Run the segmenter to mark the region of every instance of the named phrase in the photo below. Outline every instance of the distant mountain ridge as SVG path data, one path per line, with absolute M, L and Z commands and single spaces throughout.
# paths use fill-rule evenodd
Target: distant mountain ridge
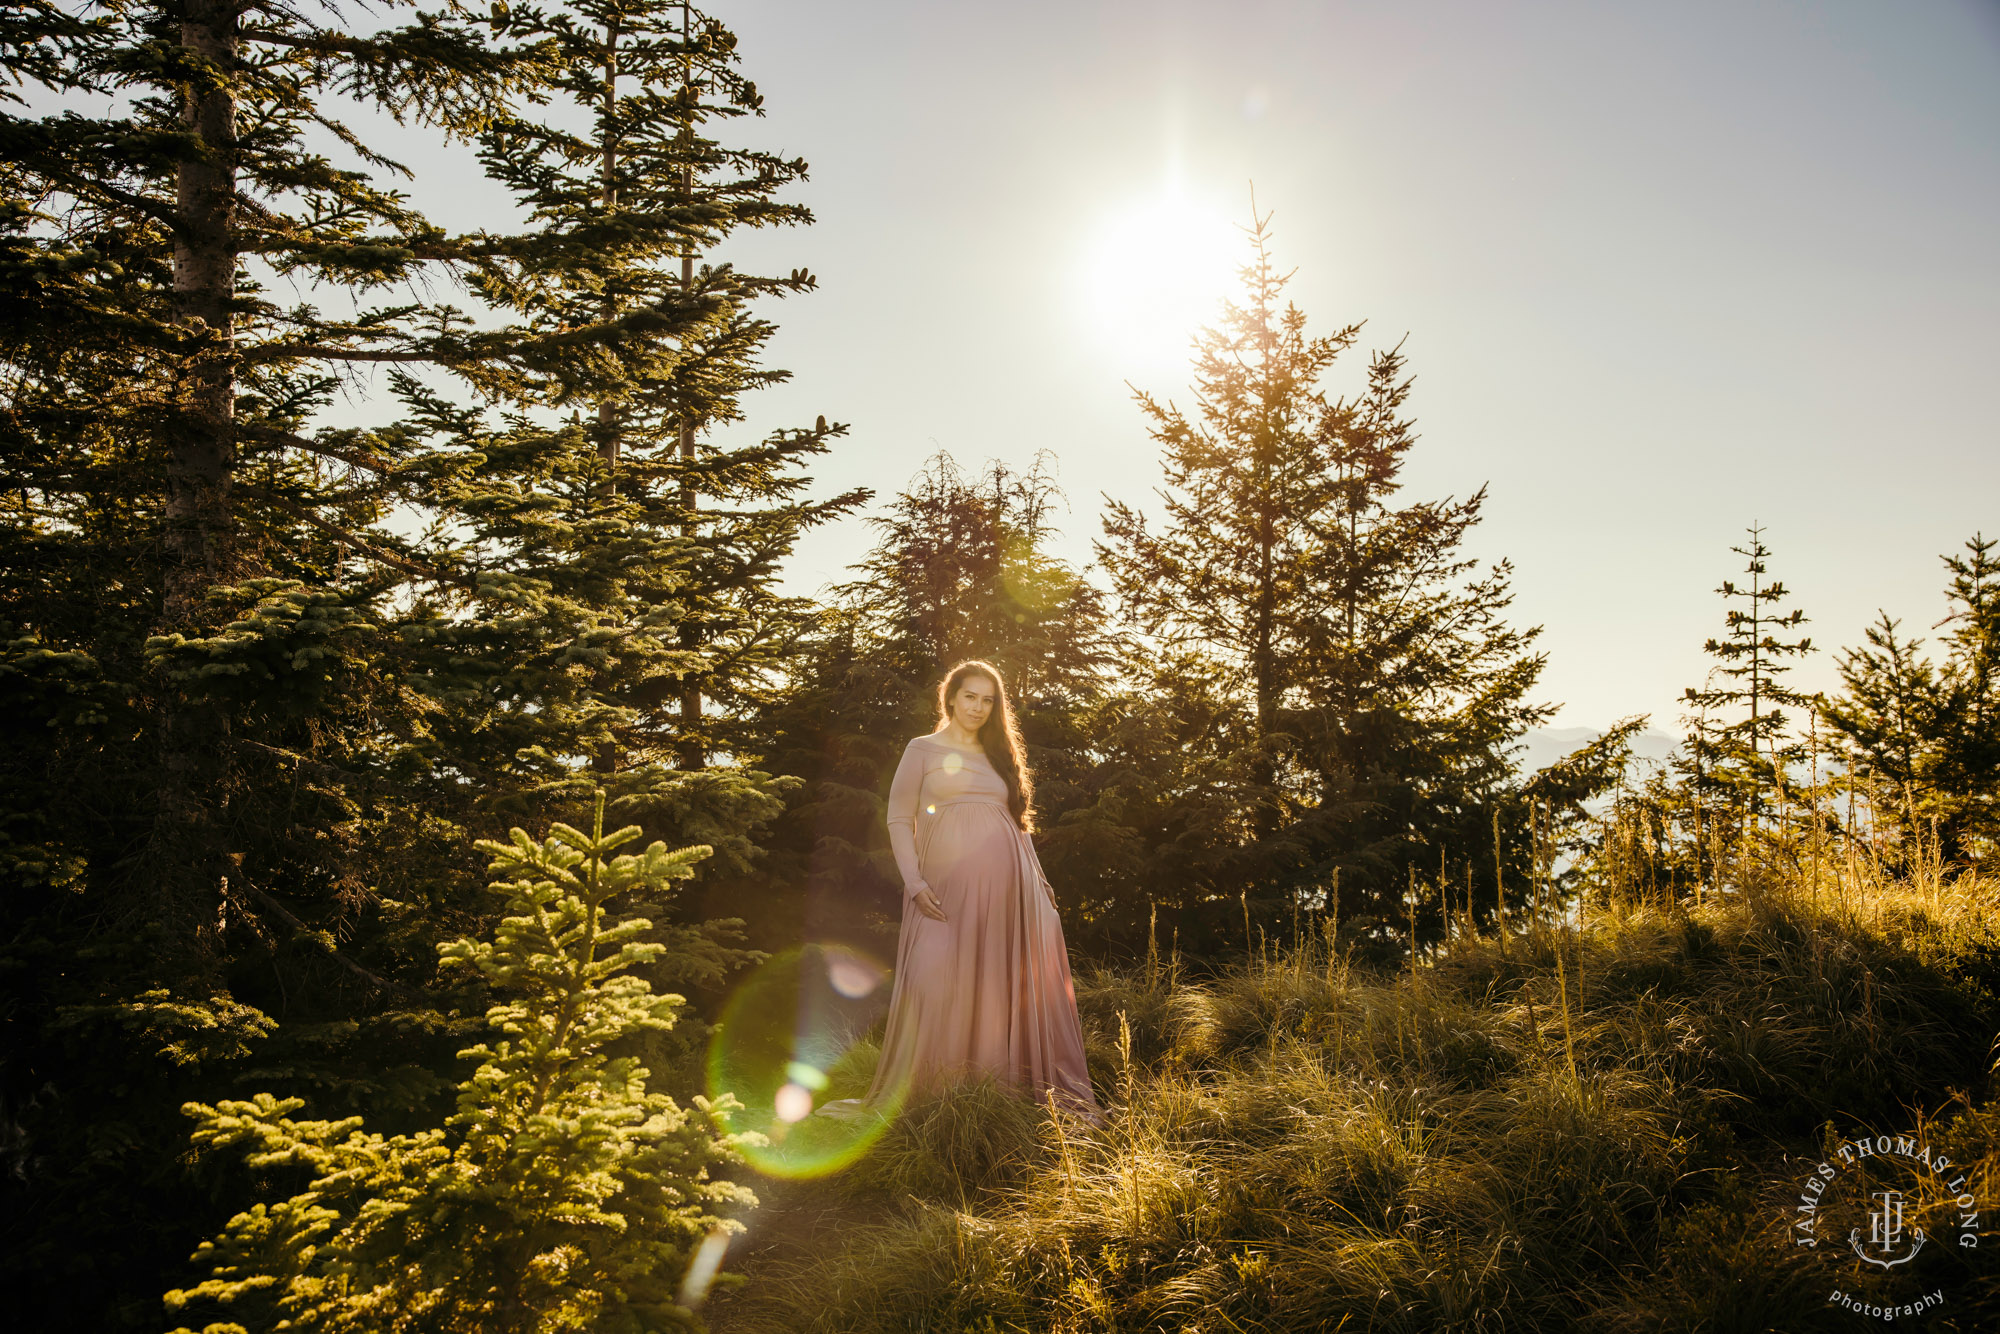
M 1605 729 L 1584 726 L 1529 729 L 1522 739 L 1525 749 L 1516 761 L 1522 773 L 1531 773 L 1564 757 L 1600 736 Z M 1634 736 L 1632 750 L 1636 760 L 1663 765 L 1680 745 L 1679 738 L 1648 728 Z

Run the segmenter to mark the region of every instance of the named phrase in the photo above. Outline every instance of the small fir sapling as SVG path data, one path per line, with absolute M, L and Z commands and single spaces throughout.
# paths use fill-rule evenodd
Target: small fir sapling
M 748 1188 L 710 1175 L 753 1136 L 726 1129 L 734 1099 L 694 1097 L 688 1109 L 647 1088 L 648 1070 L 612 1048 L 642 1031 L 672 1028 L 684 999 L 656 993 L 630 970 L 656 961 L 667 947 L 644 940 L 652 925 L 641 917 L 604 925 L 605 905 L 621 896 L 662 892 L 711 850 L 698 846 L 610 855 L 641 834 L 636 826 L 605 834 L 600 790 L 590 833 L 557 822 L 542 842 L 515 828 L 510 844 L 480 840 L 508 909 L 490 942 L 461 939 L 439 947 L 447 965 L 476 970 L 500 997 L 486 1014 L 498 1037 L 462 1052 L 478 1066 L 459 1086 L 458 1110 L 441 1128 L 390 1137 L 366 1131 L 362 1118 L 295 1122 L 302 1100 L 261 1093 L 251 1100 L 187 1105 L 201 1150 L 243 1149 L 252 1168 L 306 1168 L 311 1184 L 291 1198 L 240 1213 L 193 1257 L 213 1274 L 194 1288 L 167 1293 L 169 1310 L 222 1307 L 206 1334 L 266 1328 L 355 1332 L 411 1328 L 494 1331 L 589 1327 L 604 1334 L 698 1327 L 684 1283 L 702 1240 L 741 1228 L 715 1212 L 726 1203 L 756 1203 Z

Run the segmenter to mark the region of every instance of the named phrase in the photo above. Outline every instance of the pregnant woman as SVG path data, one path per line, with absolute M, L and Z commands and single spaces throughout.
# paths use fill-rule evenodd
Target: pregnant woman
M 878 1106 L 980 1071 L 1096 1120 L 1102 1115 L 1091 1089 L 1066 947 L 1057 911 L 1032 842 L 1032 783 L 998 670 L 976 659 L 955 665 L 939 689 L 939 728 L 909 741 L 891 785 L 887 818 L 890 842 L 904 885 L 904 905 L 893 990 L 880 1061 L 866 1101 Z

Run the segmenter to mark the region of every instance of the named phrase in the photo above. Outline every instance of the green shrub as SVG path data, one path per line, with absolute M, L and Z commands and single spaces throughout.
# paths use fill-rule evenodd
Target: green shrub
M 459 1086 L 457 1111 L 442 1128 L 386 1138 L 366 1131 L 361 1120 L 293 1121 L 302 1099 L 271 1096 L 185 1108 L 199 1123 L 193 1138 L 205 1151 L 242 1149 L 254 1167 L 294 1166 L 312 1177 L 299 1195 L 241 1213 L 194 1257 L 213 1277 L 165 1298 L 171 1311 L 215 1305 L 230 1318 L 207 1326 L 207 1334 L 269 1329 L 371 1334 L 393 1329 L 447 1330 L 467 1334 L 585 1327 L 614 1334 L 694 1325 L 681 1288 L 695 1247 L 713 1231 L 741 1228 L 715 1215 L 724 1203 L 755 1203 L 747 1188 L 711 1178 L 710 1168 L 734 1159 L 737 1141 L 721 1124 L 728 1105 L 697 1097 L 689 1109 L 646 1089 L 648 1073 L 635 1059 L 606 1052 L 624 1037 L 672 1027 L 682 998 L 656 994 L 629 970 L 658 959 L 666 947 L 643 941 L 651 923 L 637 918 L 604 925 L 605 901 L 688 877 L 708 848 L 652 845 L 637 855 L 609 855 L 641 832 L 635 826 L 605 835 L 601 792 L 591 834 L 558 823 L 540 843 L 516 828 L 509 845 L 483 841 L 509 910 L 491 943 L 461 940 L 441 948 L 447 963 L 477 970 L 503 998 L 486 1015 L 498 1038 L 460 1053 L 478 1066 Z

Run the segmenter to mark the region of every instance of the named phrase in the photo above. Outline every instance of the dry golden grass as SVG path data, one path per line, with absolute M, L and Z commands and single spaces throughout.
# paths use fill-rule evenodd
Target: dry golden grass
M 1791 1180 L 1832 1134 L 1919 1128 L 1966 1166 L 1989 1199 L 2000 1185 L 2000 1112 L 1986 1102 L 2000 1003 L 2000 921 L 1994 883 L 1971 875 L 1892 882 L 1861 866 L 1841 881 L 1770 883 L 1750 901 L 1586 911 L 1579 925 L 1500 940 L 1465 936 L 1415 970 L 1366 972 L 1311 940 L 1196 983 L 1171 963 L 1080 975 L 1079 995 L 1108 1124 L 1094 1128 L 977 1084 L 916 1108 L 846 1177 L 813 1187 L 825 1209 L 868 1203 L 875 1221 L 782 1264 L 762 1264 L 711 1313 L 722 1331 L 1086 1331 L 1805 1330 L 1831 1327 L 1821 1276 L 1787 1248 Z M 2000 1286 L 1989 1250 L 1941 1256 L 1953 1300 L 1933 1330 L 2000 1322 Z

